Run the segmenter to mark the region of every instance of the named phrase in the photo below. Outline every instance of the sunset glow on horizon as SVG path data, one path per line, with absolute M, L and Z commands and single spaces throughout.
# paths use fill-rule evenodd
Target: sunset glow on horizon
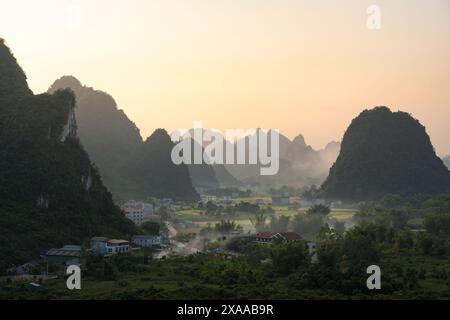
M 118 105 L 139 128 L 144 139 L 159 127 L 171 131 L 181 128 L 190 128 L 196 119 L 203 121 L 204 126 L 224 131 L 228 128 L 277 128 L 290 139 L 301 133 L 308 143 L 318 149 L 335 140 L 340 140 L 350 121 L 364 109 L 384 105 L 392 109 L 409 112 L 426 127 L 438 154 L 442 156 L 450 153 L 450 3 L 446 0 L 391 0 L 369 1 L 351 0 L 342 5 L 342 1 L 248 0 L 237 1 L 221 0 L 132 0 L 128 1 L 102 0 L 22 0 L 12 1 L 0 0 L 0 37 L 4 38 L 27 75 L 30 87 L 36 93 L 44 93 L 54 81 L 64 75 L 73 75 L 86 85 L 110 93 Z M 371 3 L 381 7 L 381 30 L 369 30 L 366 25 L 368 7 Z

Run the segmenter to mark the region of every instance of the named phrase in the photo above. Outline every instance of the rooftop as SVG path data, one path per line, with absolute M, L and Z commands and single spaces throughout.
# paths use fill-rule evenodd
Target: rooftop
M 260 232 L 256 233 L 254 237 L 259 238 L 268 238 L 266 239 L 272 238 L 275 234 L 276 233 L 268 232 Z
M 126 240 L 116 239 L 112 239 L 107 241 L 109 244 L 127 244 L 130 242 Z
M 133 239 L 146 239 L 158 237 L 157 235 L 137 235 L 133 236 Z
M 294 232 L 281 232 L 276 234 L 279 235 L 283 237 L 284 238 L 289 241 L 296 240 L 301 240 L 302 238 L 298 233 Z
M 61 249 L 51 249 L 46 252 L 45 256 L 56 256 L 75 257 L 79 257 L 81 256 L 81 252 L 80 251 L 72 250 L 67 250 L 63 248 Z
M 61 249 L 66 250 L 77 251 L 81 251 L 81 246 L 75 245 L 66 245 Z

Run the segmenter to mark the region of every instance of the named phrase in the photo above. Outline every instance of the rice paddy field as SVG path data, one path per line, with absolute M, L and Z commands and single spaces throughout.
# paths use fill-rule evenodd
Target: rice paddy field
M 231 220 L 242 226 L 244 232 L 253 232 L 253 226 L 250 220 L 251 214 L 247 213 L 238 213 L 232 216 L 225 214 L 221 216 L 205 214 L 204 210 L 189 208 L 182 208 L 176 212 L 176 216 L 179 222 L 183 222 L 185 226 L 183 231 L 198 232 L 199 230 L 208 226 L 214 227 L 215 224 L 223 220 Z M 306 214 L 308 208 L 294 208 L 290 205 L 285 205 L 281 206 L 272 206 L 275 216 L 288 216 L 292 218 L 299 213 Z M 329 218 L 341 221 L 346 221 L 351 220 L 358 210 L 352 209 L 332 209 Z M 255 203 L 259 202 L 262 209 L 267 208 L 271 203 L 271 197 L 258 197 L 238 198 L 234 199 L 232 204 L 243 202 Z M 292 204 L 299 203 L 295 198 L 291 198 Z M 267 222 L 270 222 L 271 215 L 267 215 Z

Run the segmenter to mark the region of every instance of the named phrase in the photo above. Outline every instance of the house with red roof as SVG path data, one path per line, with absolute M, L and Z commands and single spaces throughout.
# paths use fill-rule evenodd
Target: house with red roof
M 109 254 L 128 253 L 130 246 L 129 241 L 120 239 L 110 239 L 103 237 L 95 237 L 91 239 L 91 251 L 103 255 Z
M 272 244 L 277 242 L 286 243 L 294 242 L 302 240 L 302 238 L 298 233 L 294 232 L 279 232 L 277 233 L 265 231 L 266 232 L 259 232 L 254 235 L 253 236 L 254 241 L 261 244 Z

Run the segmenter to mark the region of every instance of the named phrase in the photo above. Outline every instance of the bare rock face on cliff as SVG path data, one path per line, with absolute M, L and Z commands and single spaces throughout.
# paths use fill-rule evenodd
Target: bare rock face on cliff
M 328 199 L 338 199 L 346 202 L 376 199 L 388 194 L 415 194 L 419 193 L 434 194 L 450 190 L 450 174 L 443 162 L 436 154 L 425 128 L 409 114 L 404 112 L 393 112 L 386 107 L 378 107 L 371 110 L 365 110 L 358 117 L 354 119 L 344 135 L 339 156 L 332 168 L 328 177 L 322 186 L 322 190 Z
M 189 176 L 184 175 L 188 168 L 184 165 L 176 166 L 172 164 L 170 157 L 172 143 L 169 136 L 161 131 L 157 131 L 158 134 L 144 142 L 137 127 L 117 105 L 112 96 L 104 92 L 81 84 L 79 80 L 71 76 L 64 76 L 54 82 L 50 88 L 49 94 L 68 87 L 75 93 L 77 106 L 76 115 L 80 140 L 94 163 L 98 167 L 104 183 L 112 193 L 116 201 L 120 202 L 132 199 L 145 201 L 150 197 L 154 197 L 197 200 L 198 196 L 193 187 Z M 159 145 L 154 147 L 154 142 Z
M 450 170 L 450 155 L 446 157 L 443 159 L 444 164 L 446 165 L 449 170 Z
M 110 194 L 103 184 L 98 173 L 78 140 L 75 116 L 75 98 L 71 90 L 61 90 L 51 94 L 34 95 L 28 87 L 24 73 L 5 44 L 0 39 L 0 231 L 0 270 L 25 261 L 38 257 L 42 249 L 72 243 L 77 244 L 94 235 L 116 236 L 120 237 L 134 232 L 134 226 L 124 216 L 120 209 L 114 205 Z

